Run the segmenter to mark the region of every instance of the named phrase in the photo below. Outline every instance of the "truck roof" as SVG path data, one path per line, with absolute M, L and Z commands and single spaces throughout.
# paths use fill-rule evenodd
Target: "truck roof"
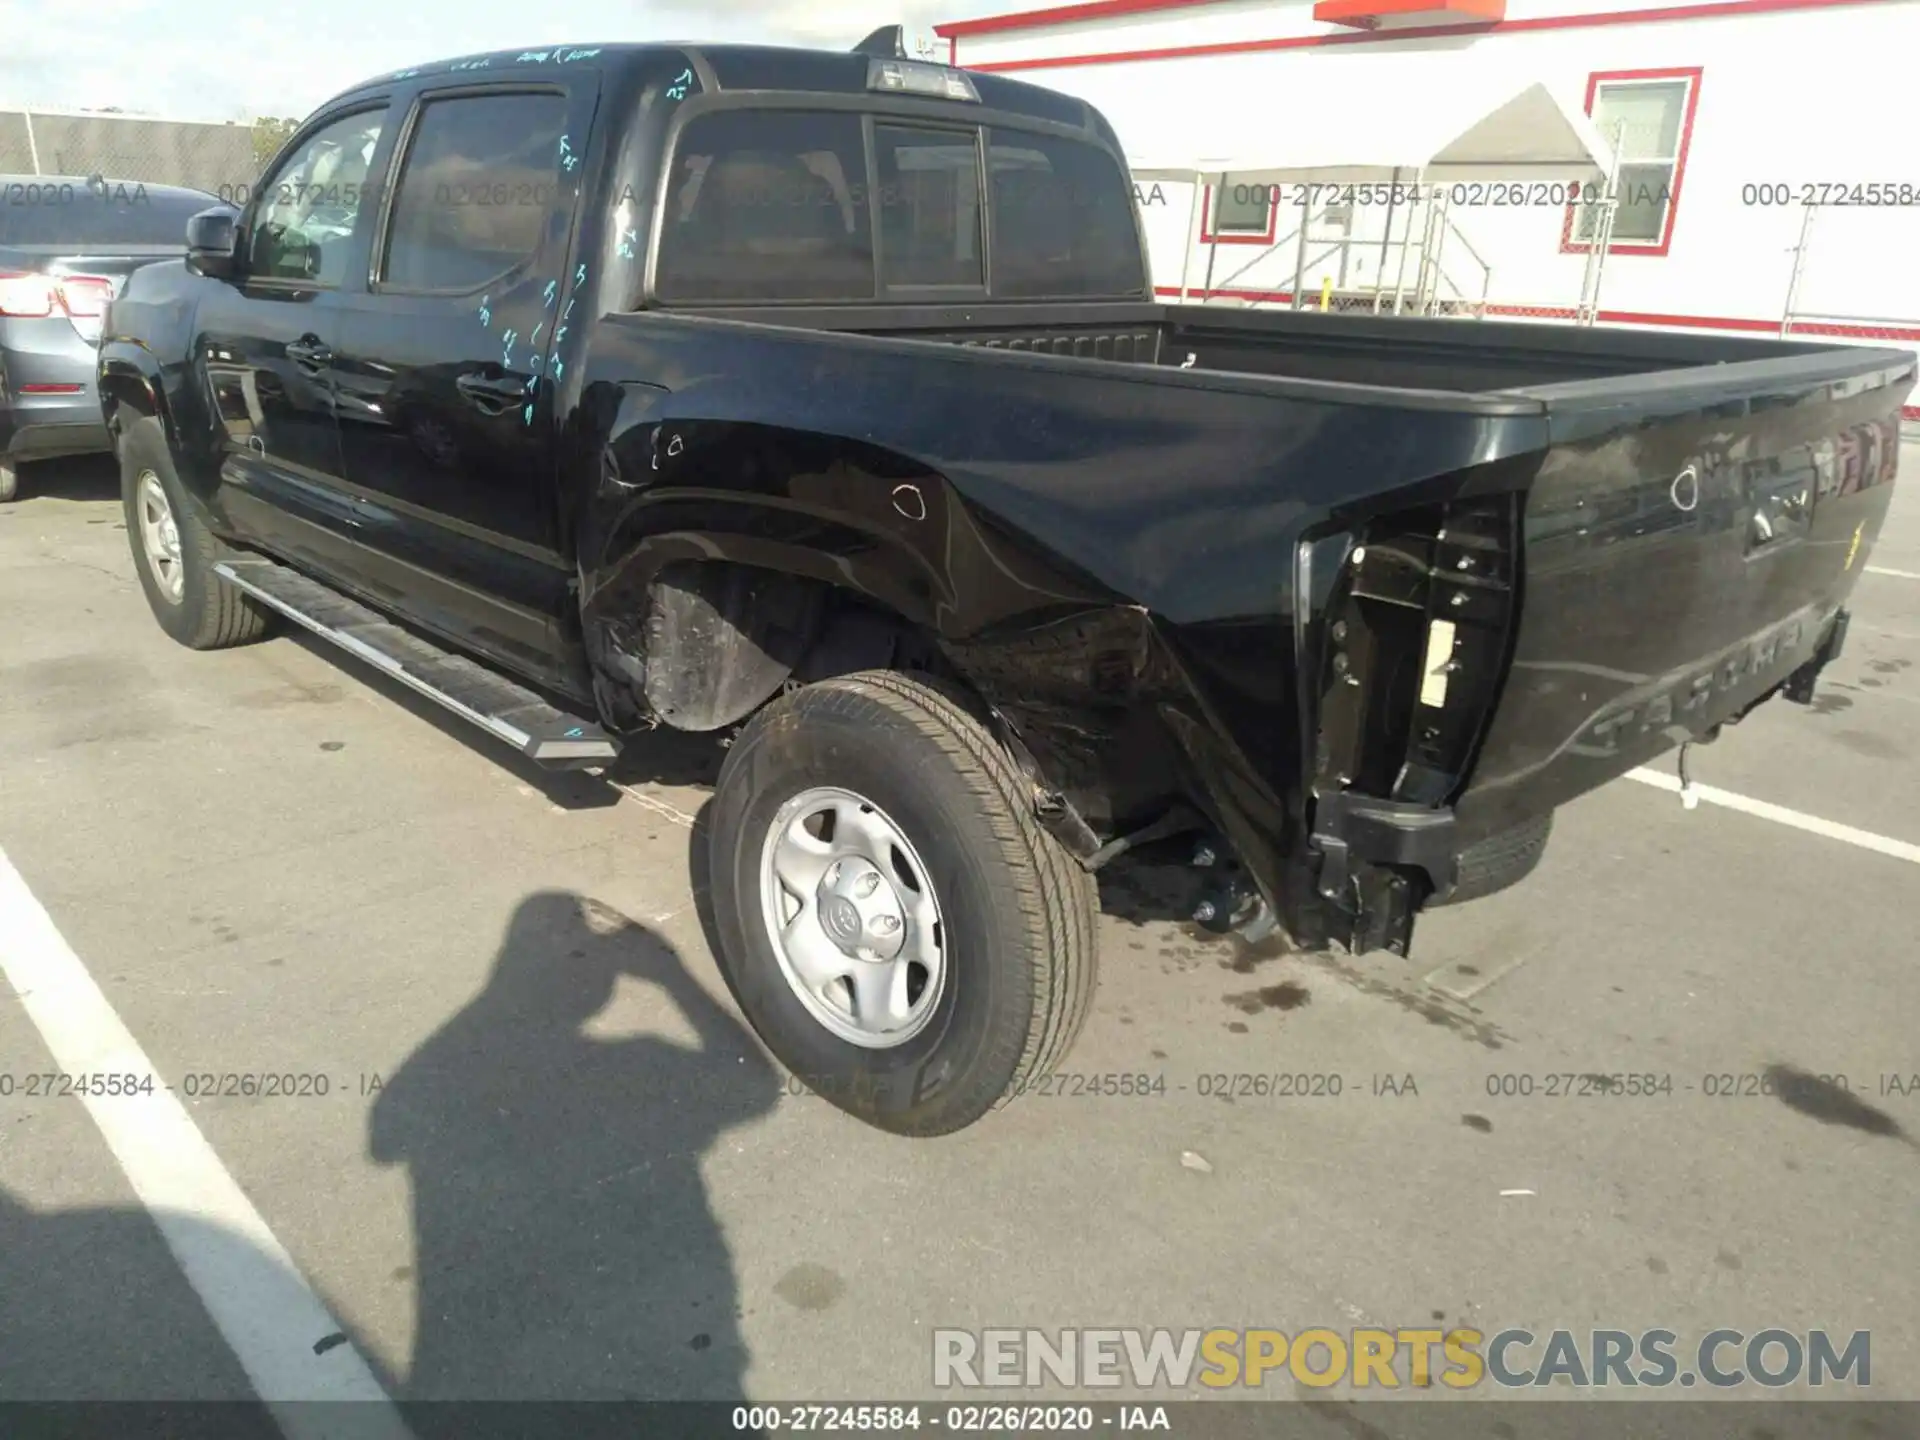
M 870 53 L 763 45 L 655 42 L 594 45 L 566 45 L 496 51 L 453 57 L 381 75 L 339 93 L 329 103 L 421 79 L 507 74 L 518 77 L 559 68 L 622 69 L 666 54 L 685 56 L 703 71 L 708 92 L 809 92 L 823 94 L 867 94 Z M 980 96 L 982 109 L 1089 130 L 1112 142 L 1110 130 L 1094 108 L 1075 97 L 996 75 L 970 71 L 966 74 Z M 945 67 L 940 62 L 911 59 L 901 63 Z

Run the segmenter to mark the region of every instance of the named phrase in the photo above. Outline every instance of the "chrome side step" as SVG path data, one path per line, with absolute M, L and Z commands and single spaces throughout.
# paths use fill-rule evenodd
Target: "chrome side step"
M 386 673 L 412 689 L 495 736 L 539 764 L 556 769 L 581 769 L 609 763 L 619 754 L 619 743 L 596 723 L 557 709 L 536 693 L 474 661 L 442 649 L 392 623 L 373 610 L 292 569 L 261 557 L 247 556 L 220 561 L 213 571 L 253 598 Z

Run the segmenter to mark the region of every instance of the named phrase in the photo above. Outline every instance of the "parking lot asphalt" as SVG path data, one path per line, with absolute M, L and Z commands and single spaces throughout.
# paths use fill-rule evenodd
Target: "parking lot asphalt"
M 951 1139 L 913 1143 L 869 1131 L 787 1081 L 745 1028 L 717 976 L 701 915 L 697 823 L 720 752 L 709 741 L 662 736 L 609 780 L 543 774 L 320 643 L 287 634 L 235 652 L 191 654 L 160 634 L 135 582 L 111 466 L 41 466 L 0 527 L 0 849 L 251 1208 L 339 1328 L 313 1343 L 355 1355 L 395 1398 L 930 1398 L 935 1327 L 1408 1327 L 1870 1330 L 1876 1397 L 1920 1399 L 1920 1114 L 1917 858 L 1624 780 L 1563 810 L 1542 868 L 1518 890 L 1422 919 L 1411 961 L 1253 951 L 1192 929 L 1180 871 L 1147 865 L 1104 877 L 1100 999 L 1062 1080 Z M 0 1095 L 0 1398 L 249 1398 L 244 1321 L 207 1300 L 231 1271 L 156 1223 L 155 1182 L 121 1163 L 137 1132 L 112 1141 L 112 1100 L 26 1094 Z M 1914 847 L 1920 837 L 1920 446 L 1905 445 L 1894 517 L 1860 582 L 1850 643 L 1811 709 L 1773 703 L 1693 757 L 1700 783 Z M 77 1043 L 46 994 L 0 999 L 0 1069 L 15 1077 L 61 1069 Z M 293 1095 L 214 1095 L 238 1075 L 281 1076 Z M 1579 1077 L 1667 1076 L 1669 1087 L 1635 1095 Z M 1091 1095 L 1110 1074 L 1159 1080 L 1145 1095 Z M 1845 1079 L 1788 1087 L 1758 1078 L 1799 1072 Z M 1315 1393 L 1273 1376 L 1275 1399 Z

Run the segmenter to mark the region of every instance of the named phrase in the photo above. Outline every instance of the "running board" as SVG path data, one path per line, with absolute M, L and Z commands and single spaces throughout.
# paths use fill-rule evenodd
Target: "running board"
M 619 754 L 619 744 L 597 724 L 559 710 L 532 691 L 467 658 L 452 654 L 386 620 L 373 610 L 293 570 L 264 558 L 248 557 L 220 561 L 213 571 L 243 592 L 509 744 L 534 762 L 553 769 L 581 769 L 609 763 Z

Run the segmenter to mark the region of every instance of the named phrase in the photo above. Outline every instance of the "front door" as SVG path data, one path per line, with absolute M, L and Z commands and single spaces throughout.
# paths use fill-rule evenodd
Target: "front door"
M 341 287 L 349 273 L 362 214 L 374 210 L 365 185 L 384 128 L 386 109 L 379 104 L 323 121 L 299 142 L 249 202 L 239 276 L 229 284 L 211 288 L 198 309 L 195 359 L 215 414 L 220 480 L 217 503 L 234 527 L 266 548 L 337 574 L 357 522 L 352 505 L 338 486 L 342 465 L 331 364 L 339 331 Z
M 362 506 L 365 539 L 390 561 L 381 580 L 391 602 L 461 645 L 537 680 L 566 689 L 564 626 L 574 569 L 562 553 L 555 473 L 557 428 L 548 365 L 571 303 L 568 267 L 575 193 L 592 116 L 594 80 L 581 74 L 559 82 L 424 91 L 411 118 L 367 293 L 346 297 L 335 363 L 346 479 Z

